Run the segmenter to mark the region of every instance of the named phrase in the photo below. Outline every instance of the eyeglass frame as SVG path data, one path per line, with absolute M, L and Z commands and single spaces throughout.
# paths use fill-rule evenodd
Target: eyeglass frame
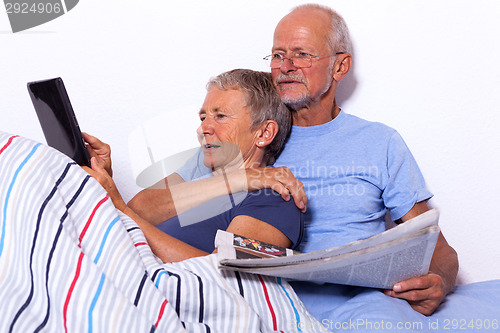
M 348 53 L 346 52 L 335 52 L 337 53 L 332 53 L 328 54 L 313 56 L 308 54 L 308 56 L 302 57 L 300 58 L 303 59 L 309 59 L 310 63 L 308 66 L 298 66 L 294 64 L 293 59 L 297 57 L 286 57 L 278 53 L 274 53 L 264 57 L 263 60 L 269 61 L 269 66 L 272 68 L 279 68 L 282 66 L 285 59 L 288 59 L 293 66 L 299 68 L 308 68 L 312 66 L 312 62 L 311 59 L 316 58 L 338 55 Z M 280 59 L 281 61 L 280 65 L 276 67 L 272 67 L 271 64 L 273 62 L 273 58 L 270 58 L 277 54 L 279 55 L 283 58 Z M 300 52 L 303 53 L 305 52 Z

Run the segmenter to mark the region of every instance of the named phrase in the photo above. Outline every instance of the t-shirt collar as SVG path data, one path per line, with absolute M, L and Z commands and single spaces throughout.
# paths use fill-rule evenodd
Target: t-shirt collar
M 308 127 L 300 126 L 292 126 L 291 137 L 303 137 L 320 136 L 337 130 L 343 126 L 346 116 L 346 115 L 341 109 L 339 113 L 335 118 L 328 122 L 323 124 L 312 126 L 306 126 Z

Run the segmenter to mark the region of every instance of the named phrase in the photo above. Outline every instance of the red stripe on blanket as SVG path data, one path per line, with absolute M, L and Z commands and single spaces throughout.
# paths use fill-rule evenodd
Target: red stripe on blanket
M 269 295 L 265 283 L 262 278 L 261 275 L 257 275 L 260 281 L 263 288 L 264 293 L 266 300 L 268 306 L 272 317 L 273 325 L 273 330 L 275 331 L 277 330 L 277 326 L 276 317 L 274 310 L 270 301 Z
M 79 243 L 80 241 L 79 247 L 81 247 L 80 245 L 82 240 L 85 235 L 96 212 L 99 207 L 107 200 L 108 200 L 109 196 L 107 193 L 106 196 L 100 201 L 98 203 L 92 212 L 84 228 L 81 233 L 79 239 Z
M 163 316 L 165 308 L 168 302 L 168 300 L 165 300 L 162 304 L 162 305 L 160 309 L 160 313 L 159 313 L 157 321 L 154 326 L 157 327 L 160 321 Z
M 17 135 L 10 137 L 8 141 L 0 150 L 0 154 L 2 154 L 12 142 L 14 138 L 18 137 L 20 136 Z
M 63 310 L 63 316 L 65 332 L 67 332 L 67 311 L 70 300 L 81 271 L 82 261 L 83 261 L 84 253 L 81 251 L 78 261 L 76 272 L 66 298 Z M 92 221 L 95 214 L 98 209 L 109 197 L 108 193 L 104 198 L 99 201 L 93 210 L 86 224 L 81 233 L 79 238 L 79 242 L 78 246 L 81 247 L 81 242 L 87 231 Z
M 82 252 L 81 251 L 78 261 L 76 273 L 69 290 L 64 304 L 63 312 L 63 316 L 65 332 L 67 332 L 67 311 L 69 303 L 70 300 L 75 286 L 80 274 L 82 262 L 83 261 L 84 253 Z

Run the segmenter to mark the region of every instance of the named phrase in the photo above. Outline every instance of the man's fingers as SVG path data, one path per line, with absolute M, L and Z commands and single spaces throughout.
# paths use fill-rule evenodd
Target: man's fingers
M 306 210 L 306 205 L 302 199 L 301 200 L 300 196 L 292 195 L 293 198 L 296 206 L 304 213 Z
M 384 293 L 389 296 L 396 298 L 407 300 L 412 307 L 417 311 L 425 315 L 429 315 L 433 313 L 444 297 L 442 278 L 436 274 L 431 273 L 424 276 L 409 279 L 395 284 L 392 290 L 385 290 Z
M 415 302 L 425 300 L 429 298 L 429 294 L 428 290 L 412 290 L 401 292 L 396 292 L 393 290 L 389 290 L 384 293 L 387 295 L 396 298 L 404 299 L 408 301 Z
M 393 287 L 394 291 L 399 293 L 411 290 L 420 290 L 432 288 L 442 288 L 442 278 L 436 274 L 431 273 L 426 275 L 409 279 L 395 284 Z
M 302 212 L 306 212 L 307 198 L 303 184 L 298 180 L 295 177 L 288 167 L 271 167 L 269 168 L 263 168 L 247 169 L 248 190 L 251 191 L 258 190 L 264 188 L 270 188 L 281 195 L 284 200 L 286 201 L 290 200 L 290 196 L 292 196 L 296 205 Z
M 439 295 L 440 293 L 433 292 L 432 289 L 426 289 L 424 290 L 412 290 L 399 293 L 395 292 L 392 290 L 386 290 L 385 294 L 392 297 L 406 300 L 414 310 L 422 314 L 427 316 L 432 314 L 440 304 L 442 299 Z
M 280 167 L 275 169 L 278 170 L 278 175 L 276 178 L 277 182 L 278 180 L 288 192 L 289 194 L 285 200 L 288 200 L 290 194 L 292 196 L 297 207 L 303 212 L 305 212 L 307 203 L 307 197 L 305 193 L 304 187 L 301 181 L 297 180 L 289 168 L 285 167 Z
M 276 186 L 278 190 L 277 192 L 281 194 L 283 199 L 287 201 L 290 200 L 290 196 L 292 196 L 297 207 L 303 212 L 305 212 L 306 208 L 307 199 L 304 188 L 302 183 L 295 178 L 291 172 L 284 172 L 276 181 Z M 285 170 L 289 171 L 288 168 Z
M 290 200 L 290 190 L 283 184 L 279 182 L 272 186 L 272 189 L 276 192 L 280 194 L 283 199 L 283 200 L 288 201 Z
M 304 188 L 301 182 L 297 180 L 294 184 L 290 185 L 285 185 L 285 187 L 289 192 L 292 196 L 296 205 L 302 212 L 306 211 L 307 198 L 305 194 Z

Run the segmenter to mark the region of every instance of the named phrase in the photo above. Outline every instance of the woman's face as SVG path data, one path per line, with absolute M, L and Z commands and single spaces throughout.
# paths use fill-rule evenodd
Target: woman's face
M 251 119 L 249 111 L 245 104 L 244 94 L 238 90 L 221 90 L 215 87 L 209 90 L 199 113 L 201 124 L 198 130 L 198 136 L 204 155 L 204 164 L 214 170 L 222 166 L 240 167 L 249 162 L 255 159 L 254 155 L 257 148 L 256 144 L 257 138 L 256 131 L 251 130 Z

